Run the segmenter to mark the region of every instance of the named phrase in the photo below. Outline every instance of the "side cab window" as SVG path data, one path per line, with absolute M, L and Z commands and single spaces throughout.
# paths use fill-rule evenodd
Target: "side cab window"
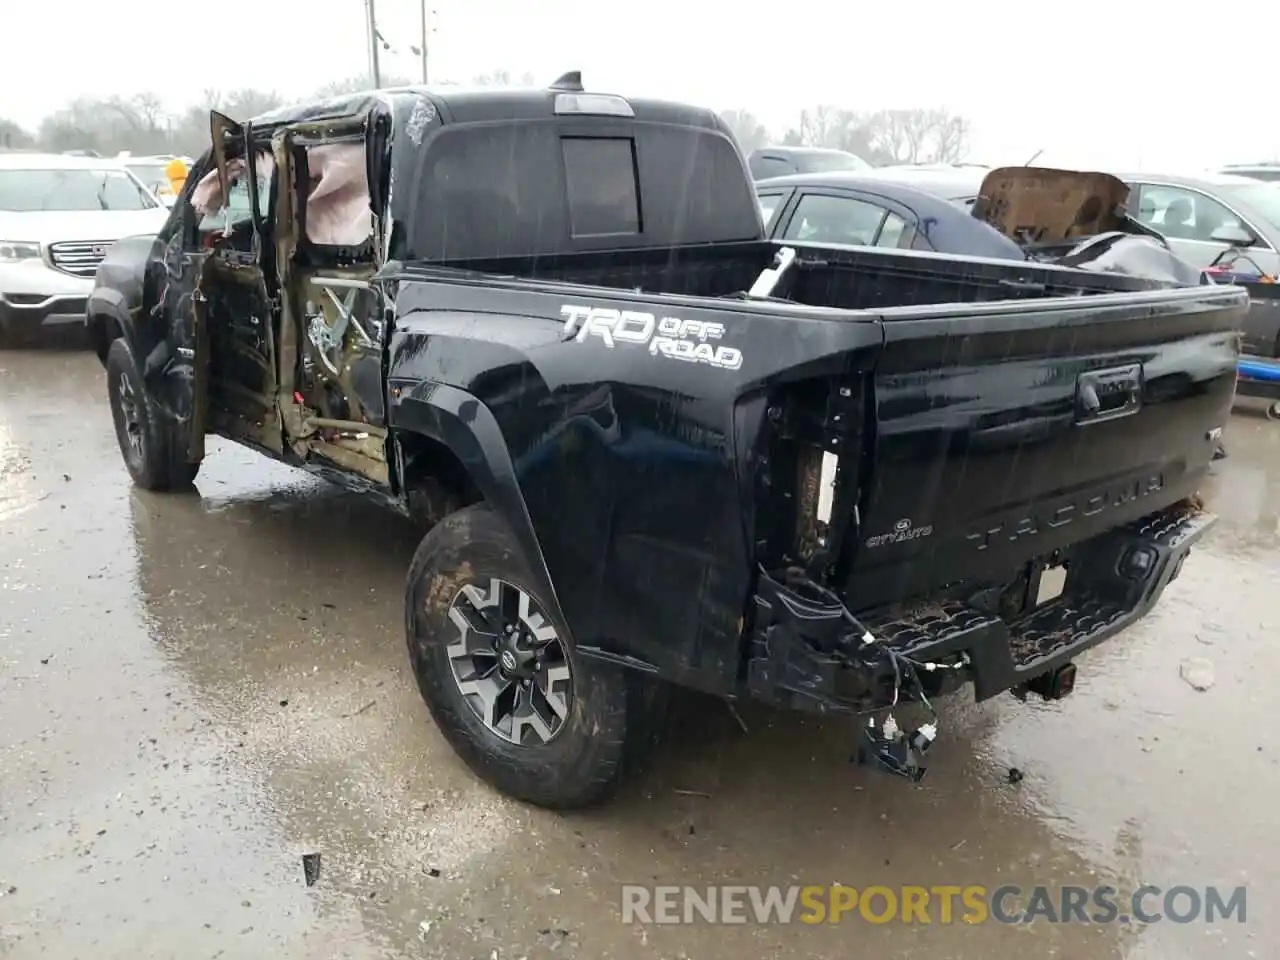
M 187 239 L 188 246 L 199 248 L 219 245 L 228 240 L 231 246 L 247 249 L 252 236 L 254 218 L 248 181 L 249 167 L 243 154 L 228 159 L 226 195 L 216 165 L 208 154 L 199 163 L 190 178 L 194 183 L 179 202 L 191 224 L 191 232 Z M 254 169 L 257 179 L 258 215 L 264 223 L 270 223 L 270 200 L 274 166 L 268 144 L 256 144 Z

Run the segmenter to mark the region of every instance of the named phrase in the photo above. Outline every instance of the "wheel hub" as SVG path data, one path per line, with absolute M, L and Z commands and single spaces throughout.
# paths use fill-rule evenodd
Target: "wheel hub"
M 572 700 L 572 676 L 563 641 L 536 602 L 525 590 L 497 578 L 462 587 L 451 603 L 449 617 L 456 634 L 447 650 L 455 682 L 472 710 L 491 732 L 508 742 L 523 744 L 547 743 L 558 734 L 568 716 Z

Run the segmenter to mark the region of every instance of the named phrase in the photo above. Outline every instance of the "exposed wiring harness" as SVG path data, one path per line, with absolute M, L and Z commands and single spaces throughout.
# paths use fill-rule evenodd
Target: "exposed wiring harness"
M 939 718 L 920 677 L 920 671 L 961 670 L 969 665 L 968 657 L 963 653 L 955 664 L 920 661 L 897 650 L 877 636 L 852 613 L 836 593 L 816 582 L 800 568 L 792 567 L 785 572 L 786 584 L 812 592 L 839 608 L 841 615 L 851 626 L 858 639 L 858 649 L 865 650 L 871 648 L 887 657 L 893 670 L 894 682 L 892 700 L 885 717 L 877 732 L 875 716 L 871 716 L 863 732 L 865 741 L 855 758 L 862 763 L 874 762 L 893 773 L 918 781 L 926 770 L 919 761 L 937 737 Z M 929 720 L 913 731 L 905 732 L 899 728 L 893 713 L 900 701 L 908 683 L 913 688 L 915 695 L 928 712 Z

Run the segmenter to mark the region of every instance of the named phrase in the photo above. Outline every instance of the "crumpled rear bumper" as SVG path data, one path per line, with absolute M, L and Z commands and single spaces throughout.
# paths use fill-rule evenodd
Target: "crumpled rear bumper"
M 932 675 L 933 694 L 945 693 L 971 681 L 976 700 L 984 700 L 1046 674 L 1121 631 L 1146 614 L 1180 572 L 1193 544 L 1217 521 L 1215 516 L 1186 501 L 1083 543 L 1071 552 L 1063 594 L 1013 621 L 961 602 L 946 600 L 861 614 L 858 618 L 878 640 L 865 648 L 841 607 L 808 597 L 764 575 L 756 596 L 748 668 L 748 687 L 753 696 L 784 706 L 818 712 L 869 712 L 892 704 L 895 687 L 891 658 L 875 656 L 875 647 L 882 643 L 915 662 L 952 665 Z

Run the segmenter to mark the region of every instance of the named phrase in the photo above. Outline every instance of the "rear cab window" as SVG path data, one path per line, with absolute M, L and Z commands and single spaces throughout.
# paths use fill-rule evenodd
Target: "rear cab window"
M 439 260 L 491 260 L 514 256 L 552 255 L 596 250 L 648 248 L 762 239 L 754 192 L 733 140 L 717 129 L 669 123 L 628 121 L 613 117 L 446 124 L 419 149 L 405 142 L 395 162 L 394 219 L 397 225 L 391 239 L 391 259 Z
M 576 237 L 637 235 L 641 229 L 634 142 L 629 138 L 565 137 L 561 142 L 564 165 L 571 234 Z

